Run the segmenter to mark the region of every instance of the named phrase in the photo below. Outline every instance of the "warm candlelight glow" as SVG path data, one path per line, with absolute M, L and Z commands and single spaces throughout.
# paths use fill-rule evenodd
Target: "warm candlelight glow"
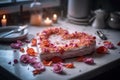
M 48 17 L 44 20 L 44 24 L 47 26 L 53 25 L 52 24 L 52 19 L 51 21 Z
M 33 14 L 32 16 L 31 14 L 30 23 L 31 25 L 36 26 L 40 26 L 42 23 L 42 16 L 38 14 Z
M 6 26 L 7 22 L 6 15 L 3 15 L 2 21 L 1 19 L 2 26 Z
M 3 19 L 7 18 L 5 17 L 7 16 L 3 15 Z
M 55 24 L 57 21 L 57 14 L 53 14 L 53 19 L 52 19 Z

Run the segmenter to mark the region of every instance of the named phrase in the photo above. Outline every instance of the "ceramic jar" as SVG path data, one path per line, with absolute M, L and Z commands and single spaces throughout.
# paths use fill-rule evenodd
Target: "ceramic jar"
M 114 29 L 120 29 L 120 12 L 112 12 L 114 13 L 110 13 L 110 15 L 108 19 L 108 26 Z

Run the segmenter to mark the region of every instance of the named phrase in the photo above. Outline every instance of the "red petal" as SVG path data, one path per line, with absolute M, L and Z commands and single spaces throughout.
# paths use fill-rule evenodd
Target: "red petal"
M 32 46 L 36 46 L 37 44 L 37 39 L 32 39 Z
M 120 42 L 119 41 L 117 45 L 120 46 Z
M 67 68 L 74 68 L 74 64 L 72 63 L 66 63 L 65 66 Z
M 31 56 L 36 56 L 37 54 L 33 48 L 28 48 L 27 50 L 27 54 Z
M 104 54 L 108 53 L 108 49 L 106 47 L 102 46 L 101 46 L 97 48 L 96 51 L 96 52 L 100 54 Z
M 41 70 L 34 70 L 32 71 L 34 75 L 40 74 L 41 72 Z
M 18 62 L 18 60 L 16 59 L 14 59 L 14 64 L 17 64 Z

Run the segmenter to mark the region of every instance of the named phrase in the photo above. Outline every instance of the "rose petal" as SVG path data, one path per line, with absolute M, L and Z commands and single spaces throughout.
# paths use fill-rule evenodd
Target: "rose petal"
M 117 45 L 120 46 L 120 42 L 118 42 Z
M 20 61 L 26 64 L 29 64 L 30 56 L 26 54 L 25 54 L 20 57 Z
M 52 66 L 53 62 L 51 61 L 43 60 L 42 63 L 46 66 Z
M 36 62 L 33 66 L 35 69 L 43 71 L 45 70 L 45 68 L 40 62 Z
M 40 74 L 42 72 L 39 70 L 34 70 L 32 71 L 34 75 Z
M 104 45 L 105 47 L 110 49 L 114 48 L 114 46 L 112 42 L 108 41 L 104 41 Z
M 34 58 L 29 59 L 29 63 L 32 65 L 33 65 L 37 62 L 37 58 L 33 57 Z
M 21 46 L 23 46 L 23 42 L 19 40 L 17 40 L 17 43 Z
M 54 64 L 53 67 L 53 72 L 57 73 L 61 73 L 63 70 L 63 68 L 61 64 Z
M 24 48 L 20 48 L 20 52 L 24 53 L 25 52 Z
M 26 52 L 27 52 L 28 55 L 32 56 L 36 56 L 37 54 L 33 48 L 27 48 Z
M 108 49 L 104 46 L 101 46 L 97 48 L 96 51 L 96 52 L 100 54 L 104 54 L 108 53 Z
M 73 63 L 66 63 L 65 66 L 67 68 L 74 68 L 75 67 Z
M 10 47 L 11 45 L 11 48 L 16 49 L 20 49 L 21 45 L 18 43 L 11 43 Z
M 17 64 L 18 62 L 18 60 L 16 59 L 14 59 L 14 64 Z
M 35 39 L 33 38 L 31 42 L 32 47 L 33 46 L 37 46 L 37 39 Z
M 85 63 L 90 64 L 94 64 L 94 62 L 93 58 L 85 58 L 84 61 Z

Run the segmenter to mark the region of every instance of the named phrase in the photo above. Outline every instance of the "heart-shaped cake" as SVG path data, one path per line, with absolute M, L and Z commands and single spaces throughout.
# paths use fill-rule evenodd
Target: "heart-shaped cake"
M 77 31 L 73 33 L 69 33 L 68 31 L 58 27 L 51 27 L 53 28 L 48 28 L 42 31 L 39 35 L 40 46 L 39 47 L 41 60 L 49 60 L 56 56 L 62 58 L 62 59 L 75 57 L 84 55 L 89 54 L 95 51 L 96 43 L 95 37 L 86 33 L 82 32 L 77 32 Z

